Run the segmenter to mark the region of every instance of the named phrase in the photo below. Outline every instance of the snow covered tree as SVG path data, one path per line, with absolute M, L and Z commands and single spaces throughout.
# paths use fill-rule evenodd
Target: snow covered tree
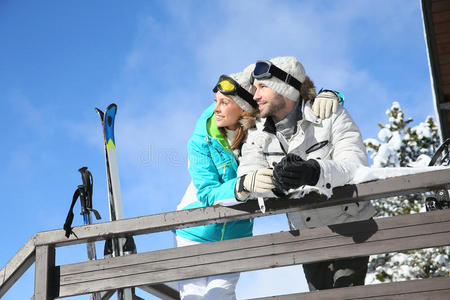
M 412 118 L 405 119 L 403 111 L 398 102 L 393 102 L 392 107 L 385 112 L 389 118 L 389 123 L 384 125 L 378 124 L 380 128 L 377 139 L 370 138 L 364 141 L 368 152 L 373 162 L 371 167 L 422 167 L 427 166 L 440 143 L 437 126 L 431 116 L 427 117 L 425 121 L 411 128 Z M 408 251 L 400 253 L 390 253 L 371 256 L 369 263 L 369 270 L 366 279 L 366 284 L 443 276 L 448 274 L 449 264 L 450 247 L 443 247 Z M 425 194 L 413 194 L 409 195 L 380 199 L 372 202 L 378 211 L 376 217 L 383 217 L 421 212 L 425 211 Z

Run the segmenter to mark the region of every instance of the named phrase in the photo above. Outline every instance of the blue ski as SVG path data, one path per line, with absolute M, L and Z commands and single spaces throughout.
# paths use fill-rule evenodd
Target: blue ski
M 112 221 L 123 219 L 123 208 L 120 185 L 117 158 L 116 145 L 114 137 L 114 123 L 117 110 L 117 104 L 110 104 L 104 112 L 97 108 L 95 108 L 101 120 L 104 136 L 105 157 L 107 178 L 109 207 L 110 219 Z M 125 238 L 116 238 L 111 240 L 107 240 L 105 244 L 105 248 L 104 252 L 106 256 L 119 256 L 136 253 L 134 241 L 132 236 Z M 117 291 L 119 300 L 132 300 L 134 292 L 132 288 L 128 288 L 126 289 L 120 289 Z

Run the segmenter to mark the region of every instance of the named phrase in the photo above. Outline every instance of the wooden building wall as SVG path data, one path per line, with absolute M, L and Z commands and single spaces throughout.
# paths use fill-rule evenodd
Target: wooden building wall
M 432 81 L 435 97 L 437 111 L 439 115 L 442 137 L 444 139 L 450 138 L 450 0 L 422 0 L 422 7 L 425 31 L 432 77 Z

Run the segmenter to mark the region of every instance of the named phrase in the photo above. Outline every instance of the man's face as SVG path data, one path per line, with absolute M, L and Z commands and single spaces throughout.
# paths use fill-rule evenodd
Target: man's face
M 275 117 L 279 115 L 283 111 L 286 109 L 286 102 L 284 98 L 269 87 L 257 81 L 255 84 L 256 91 L 254 95 L 254 100 L 257 102 L 260 113 L 260 117 Z

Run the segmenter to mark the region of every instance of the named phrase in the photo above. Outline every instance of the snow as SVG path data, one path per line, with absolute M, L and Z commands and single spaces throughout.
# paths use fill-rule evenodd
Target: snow
M 397 151 L 401 149 L 400 148 L 402 144 L 402 138 L 399 132 L 397 131 L 393 132 L 392 131 L 392 136 L 388 143 L 393 149 Z
M 367 144 L 371 144 L 375 146 L 376 147 L 380 146 L 380 142 L 378 140 L 371 138 L 369 138 L 363 141 L 365 142 L 363 143 Z
M 404 167 L 386 168 L 370 167 L 360 166 L 356 171 L 353 179 L 351 183 L 353 184 L 357 184 L 369 181 L 377 180 L 406 175 L 416 174 L 420 173 L 433 171 L 446 169 L 450 169 L 450 167 L 443 166 L 429 167 L 424 167 L 414 168 Z
M 395 101 L 392 103 L 391 110 L 396 109 L 401 109 L 401 107 L 399 103 L 400 102 Z
M 419 139 L 423 139 L 426 138 L 431 139 L 433 134 L 429 126 L 426 122 L 421 122 L 420 124 L 412 128 L 415 130 L 417 134 Z
M 384 142 L 388 142 L 392 135 L 392 131 L 385 127 L 380 130 L 378 134 L 378 139 Z
M 439 254 L 436 258 L 435 256 L 435 261 L 439 263 L 440 264 L 446 264 L 447 260 L 447 257 L 445 255 L 441 254 Z
M 378 168 L 380 168 L 384 166 L 394 158 L 396 158 L 396 150 L 389 144 L 382 144 L 379 148 L 377 155 L 373 157 L 373 165 Z
M 357 184 L 376 180 L 380 180 L 399 176 L 415 174 L 440 170 L 446 169 L 450 169 L 450 167 L 445 166 L 425 167 L 414 168 L 406 167 L 397 167 L 387 168 L 371 167 L 361 166 L 356 169 L 353 179 L 349 184 Z M 324 195 L 329 199 L 332 195 L 332 189 L 322 188 L 314 186 L 308 186 L 306 185 L 296 189 L 292 189 L 288 191 L 289 197 L 294 198 L 303 198 L 307 194 L 314 192 Z
M 421 154 L 416 160 L 416 161 L 409 163 L 409 167 L 417 168 L 422 167 L 427 167 L 429 164 L 431 160 L 431 158 L 430 156 L 425 154 Z

